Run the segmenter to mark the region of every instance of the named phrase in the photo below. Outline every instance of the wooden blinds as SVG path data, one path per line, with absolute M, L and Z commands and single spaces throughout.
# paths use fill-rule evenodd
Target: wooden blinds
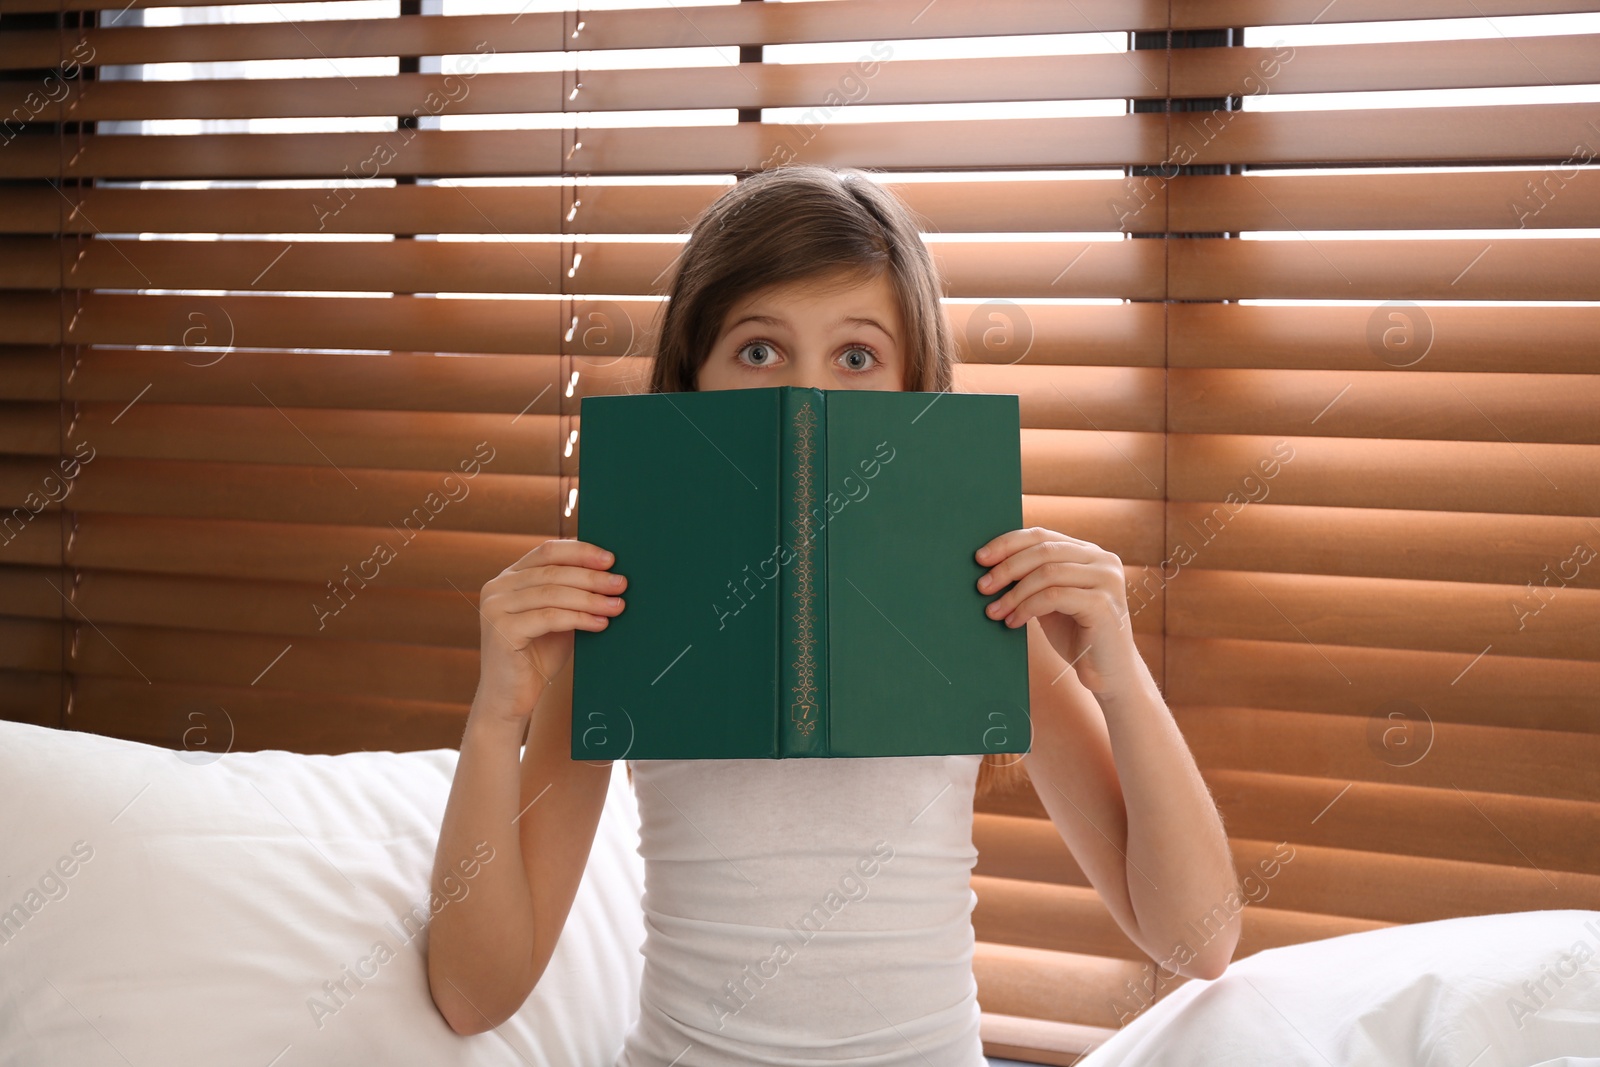
M 180 746 L 330 751 L 455 745 L 477 679 L 477 589 L 541 538 L 575 535 L 582 396 L 642 388 L 648 326 L 684 230 L 737 175 L 794 159 L 875 169 L 926 221 L 964 357 L 957 388 L 1021 396 L 1026 520 L 1098 542 L 1124 559 L 1135 634 L 1221 806 L 1249 900 L 1239 954 L 1351 931 L 1481 912 L 1600 906 L 1600 397 L 1595 338 L 1600 335 L 1600 23 L 1593 2 L 1457 0 L 830 0 L 560 11 L 534 1 L 348 0 L 306 5 L 0 0 L 0 716 Z M 1067 1064 L 1171 987 L 1117 929 L 1031 793 L 985 798 L 976 816 L 977 973 L 990 1053 Z

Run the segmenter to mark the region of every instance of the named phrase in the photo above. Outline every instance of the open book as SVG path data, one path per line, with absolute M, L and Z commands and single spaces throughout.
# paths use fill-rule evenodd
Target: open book
M 624 610 L 602 631 L 575 630 L 572 753 L 574 760 L 857 757 L 1029 751 L 1027 634 L 983 613 L 993 598 L 975 587 L 985 569 L 973 557 L 980 545 L 1022 525 L 1019 403 L 1015 395 L 825 389 L 782 387 L 585 397 L 582 401 L 578 538 L 614 553 L 614 571 L 628 577 Z

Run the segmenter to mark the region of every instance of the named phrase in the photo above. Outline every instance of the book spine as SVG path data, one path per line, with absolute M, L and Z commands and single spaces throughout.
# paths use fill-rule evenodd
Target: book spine
M 823 515 L 825 412 L 820 392 L 807 388 L 783 388 L 780 465 L 786 471 L 779 491 L 781 527 L 785 547 L 778 599 L 780 648 L 778 702 L 780 710 L 779 757 L 826 756 L 826 696 L 825 557 L 818 515 Z

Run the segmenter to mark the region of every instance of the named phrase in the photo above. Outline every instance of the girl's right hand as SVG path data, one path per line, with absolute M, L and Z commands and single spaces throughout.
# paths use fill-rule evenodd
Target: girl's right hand
M 620 596 L 627 579 L 608 570 L 615 563 L 612 554 L 590 543 L 571 539 L 554 539 L 541 543 L 484 585 L 480 594 L 481 668 L 474 708 L 491 717 L 524 727 L 544 686 L 567 665 L 572 655 L 575 629 L 602 631 L 623 608 Z

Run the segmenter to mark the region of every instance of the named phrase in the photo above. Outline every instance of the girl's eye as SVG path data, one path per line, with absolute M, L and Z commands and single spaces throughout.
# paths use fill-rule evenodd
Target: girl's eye
M 741 346 L 736 352 L 736 359 L 746 352 L 759 353 L 766 357 L 756 359 L 754 366 L 765 366 L 771 362 L 772 349 L 766 342 L 754 341 Z M 739 361 L 747 366 L 751 363 L 744 360 Z
M 875 353 L 870 349 L 864 346 L 856 345 L 847 350 L 845 357 L 848 365 L 855 370 L 864 370 L 868 367 L 848 363 L 850 359 L 850 354 L 856 352 L 863 353 L 866 357 L 872 361 L 868 366 L 872 366 L 876 365 L 877 357 Z

